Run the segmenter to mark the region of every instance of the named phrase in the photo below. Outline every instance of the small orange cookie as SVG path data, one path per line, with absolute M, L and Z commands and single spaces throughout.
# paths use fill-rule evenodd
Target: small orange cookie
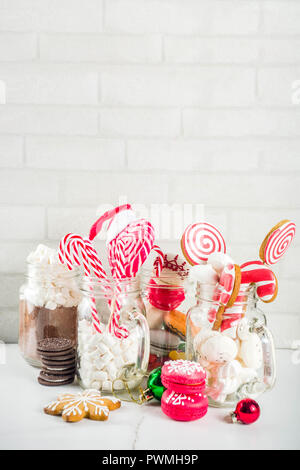
M 265 264 L 270 265 L 276 264 L 286 252 L 292 242 L 296 232 L 296 225 L 292 222 L 288 220 L 283 220 L 273 227 L 267 235 L 264 240 L 260 248 L 259 255 L 261 259 Z
M 121 406 L 121 401 L 115 398 L 101 397 L 100 391 L 92 390 L 86 390 L 81 393 L 75 394 L 63 394 L 59 396 L 57 400 L 50 403 L 44 408 L 44 413 L 52 415 L 61 415 L 66 422 L 78 422 L 84 418 L 88 418 L 93 420 L 104 421 L 108 419 L 110 410 L 115 410 Z
M 168 312 L 167 312 L 165 316 L 164 317 L 164 323 L 166 328 L 173 333 L 177 335 L 184 341 L 185 341 L 186 335 L 186 315 L 183 313 L 177 310 L 172 310 Z

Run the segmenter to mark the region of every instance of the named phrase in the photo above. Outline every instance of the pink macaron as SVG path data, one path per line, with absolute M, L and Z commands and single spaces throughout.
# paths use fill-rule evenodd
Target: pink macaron
M 179 421 L 191 421 L 199 419 L 203 417 L 207 413 L 208 407 L 208 399 L 205 394 L 199 393 L 188 395 L 189 394 L 178 393 L 174 391 L 166 390 L 163 394 L 161 402 L 161 406 L 162 410 L 166 415 L 172 419 Z
M 162 384 L 170 391 L 176 392 L 180 394 L 190 394 L 203 393 L 205 389 L 206 372 L 198 363 L 185 360 L 179 360 L 166 362 L 162 368 L 161 377 Z

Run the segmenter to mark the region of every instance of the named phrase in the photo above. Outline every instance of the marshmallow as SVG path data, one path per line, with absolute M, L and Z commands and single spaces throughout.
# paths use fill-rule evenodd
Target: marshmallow
M 33 252 L 28 255 L 27 260 L 29 264 L 28 273 L 29 271 L 29 280 L 24 291 L 24 295 L 25 299 L 34 305 L 40 307 L 44 306 L 48 309 L 53 310 L 61 306 L 68 307 L 73 307 L 78 305 L 81 299 L 81 296 L 77 286 L 76 281 L 72 276 L 66 267 L 59 262 L 57 250 L 48 247 L 40 244 Z
M 124 389 L 124 385 L 122 380 L 115 380 L 113 385 L 115 390 L 120 390 Z
M 138 348 L 139 336 L 136 328 L 131 331 L 129 337 L 123 340 L 120 340 L 112 336 L 102 324 L 103 334 L 95 334 L 92 323 L 84 319 L 79 321 L 78 332 L 78 352 L 80 365 L 79 370 L 81 381 L 85 387 L 92 387 L 101 390 L 112 391 L 112 382 L 116 381 L 120 375 L 123 368 L 126 364 L 136 363 L 138 352 Z M 120 390 L 124 388 L 122 381 L 119 384 Z
M 112 382 L 109 380 L 105 381 L 104 381 L 102 385 L 102 389 L 105 391 L 107 391 L 111 392 L 112 390 Z

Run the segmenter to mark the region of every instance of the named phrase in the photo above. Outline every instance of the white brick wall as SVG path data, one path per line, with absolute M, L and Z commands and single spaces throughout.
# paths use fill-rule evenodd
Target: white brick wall
M 207 218 L 224 232 L 231 252 L 239 263 L 257 256 L 258 247 L 267 230 L 280 219 L 290 217 L 300 225 L 300 99 L 300 1 L 294 0 L 0 0 L 0 89 L 6 88 L 5 104 L 0 104 L 0 339 L 14 341 L 17 337 L 17 291 L 22 279 L 27 254 L 40 241 L 56 246 L 59 239 L 66 231 L 87 232 L 100 204 L 117 204 L 121 195 L 138 204 L 204 204 Z M 300 339 L 299 255 L 299 235 L 286 257 L 275 269 L 281 283 L 278 302 L 266 307 L 278 346 L 291 346 L 293 339 Z M 176 240 L 161 240 L 162 248 L 180 250 Z

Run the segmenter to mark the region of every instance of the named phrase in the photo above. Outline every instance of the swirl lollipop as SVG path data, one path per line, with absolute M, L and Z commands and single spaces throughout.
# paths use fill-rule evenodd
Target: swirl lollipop
M 91 228 L 89 239 L 93 240 L 100 231 L 104 222 L 110 220 L 107 233 L 107 240 L 108 256 L 112 274 L 115 280 L 116 293 L 115 306 L 111 319 L 109 329 L 119 338 L 126 338 L 129 334 L 127 330 L 120 325 L 120 317 L 121 305 L 119 299 L 122 289 L 121 280 L 128 278 L 134 278 L 149 255 L 152 249 L 157 252 L 159 259 L 155 269 L 158 275 L 162 266 L 162 253 L 158 246 L 154 245 L 154 229 L 151 223 L 144 219 L 137 219 L 129 204 L 126 204 L 107 212 L 101 216 Z
M 296 225 L 292 222 L 288 220 L 283 220 L 274 227 L 273 227 L 264 240 L 260 248 L 259 254 L 261 259 L 265 264 L 269 265 L 273 265 L 277 263 L 283 256 L 286 252 L 291 244 L 295 235 L 296 229 Z
M 181 241 L 182 252 L 187 260 L 191 265 L 204 264 L 206 263 L 209 256 L 213 253 L 219 252 L 226 253 L 226 245 L 223 237 L 216 227 L 207 223 L 201 222 L 199 223 L 190 224 L 184 231 Z

